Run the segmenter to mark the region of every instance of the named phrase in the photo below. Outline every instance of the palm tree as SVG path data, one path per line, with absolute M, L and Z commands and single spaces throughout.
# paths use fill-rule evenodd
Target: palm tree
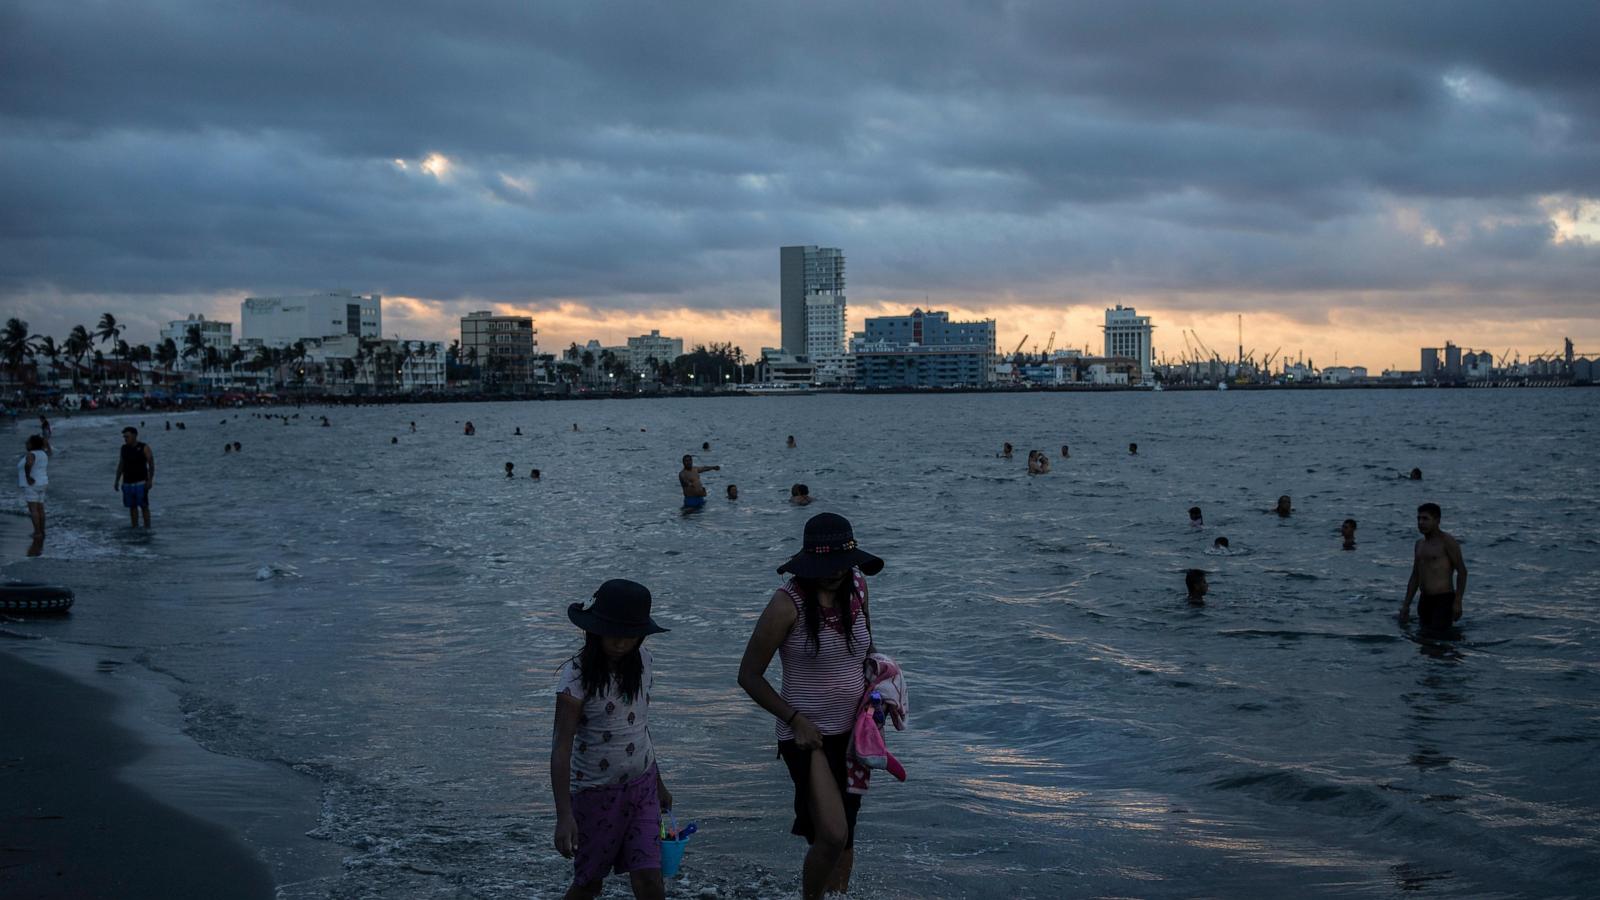
M 111 344 L 114 358 L 120 361 L 122 357 L 121 349 L 125 349 L 126 345 L 120 341 L 121 334 L 125 331 L 126 327 L 118 323 L 114 316 L 109 313 L 104 313 L 100 319 L 94 334 L 98 342 Z
M 205 351 L 206 347 L 201 326 L 197 324 L 191 324 L 186 327 L 184 335 L 184 346 L 181 354 L 184 359 L 197 358 L 203 363 L 205 358 Z
M 92 338 L 88 330 L 82 325 L 77 325 L 72 329 L 63 345 L 66 355 L 72 358 L 74 362 L 73 375 L 73 389 L 77 392 L 79 374 L 84 356 L 88 355 L 92 346 Z
M 169 338 L 163 340 L 154 353 L 155 359 L 166 369 L 167 381 L 171 381 L 173 372 L 172 368 L 179 357 L 179 351 L 173 339 Z
M 55 343 L 53 337 L 45 336 L 38 339 L 36 350 L 37 355 L 48 361 L 49 378 L 53 381 L 59 375 L 60 359 L 63 354 L 62 348 Z
M 9 319 L 0 335 L 0 353 L 16 379 L 20 381 L 22 366 L 35 354 L 35 348 L 39 341 L 37 337 L 30 335 L 27 322 L 14 317 Z
M 210 372 L 214 371 L 221 366 L 222 360 L 222 355 L 215 346 L 208 345 L 205 349 L 203 356 L 202 367 L 202 373 Z
M 229 347 L 226 359 L 226 363 L 230 376 L 229 380 L 231 384 L 237 384 L 237 377 L 239 368 L 245 357 L 245 352 L 239 345 L 235 344 Z
M 141 344 L 133 346 L 127 353 L 128 360 L 134 364 L 134 373 L 140 376 L 139 380 L 142 385 L 142 371 L 138 368 L 137 363 L 149 363 L 153 359 L 154 353 L 150 346 Z

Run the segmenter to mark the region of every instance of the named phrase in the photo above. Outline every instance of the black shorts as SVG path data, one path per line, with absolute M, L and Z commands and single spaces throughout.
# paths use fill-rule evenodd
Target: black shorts
M 810 813 L 810 750 L 803 750 L 792 740 L 779 741 L 778 749 L 788 769 L 794 785 L 794 801 L 795 819 L 790 833 L 807 838 L 808 845 L 815 842 L 815 830 Z M 847 848 L 853 848 L 857 817 L 863 797 L 846 791 L 846 754 L 852 735 L 848 733 L 823 737 L 823 750 L 843 803 L 847 827 Z
M 1454 606 L 1455 596 L 1452 592 L 1438 594 L 1422 594 L 1418 604 L 1418 620 L 1422 627 L 1430 630 L 1441 631 L 1450 629 L 1454 623 Z

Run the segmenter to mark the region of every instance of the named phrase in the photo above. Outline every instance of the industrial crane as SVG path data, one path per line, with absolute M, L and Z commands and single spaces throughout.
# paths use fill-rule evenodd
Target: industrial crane
M 1262 364 L 1262 371 L 1266 373 L 1270 374 L 1270 364 L 1278 355 L 1282 348 L 1280 346 L 1265 357 Z
M 1052 331 L 1043 351 L 1043 357 L 1048 358 L 1054 347 L 1054 343 L 1056 332 Z
M 1029 336 L 1029 335 L 1025 333 L 1010 356 L 1014 357 L 1019 353 L 1025 344 Z

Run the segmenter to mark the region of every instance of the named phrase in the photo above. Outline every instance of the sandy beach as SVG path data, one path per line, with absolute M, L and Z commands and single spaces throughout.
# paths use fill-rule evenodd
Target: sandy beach
M 122 779 L 121 769 L 147 752 L 146 744 L 114 723 L 115 698 L 18 657 L 11 646 L 0 645 L 0 721 L 7 723 L 5 749 L 0 759 L 0 890 L 7 898 L 272 898 L 274 884 L 267 866 L 227 830 L 163 804 Z

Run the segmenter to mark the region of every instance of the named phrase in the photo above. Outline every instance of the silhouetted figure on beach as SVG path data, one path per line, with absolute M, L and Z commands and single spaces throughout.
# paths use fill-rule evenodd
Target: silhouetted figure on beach
M 130 426 L 122 430 L 123 442 L 114 480 L 114 490 L 119 490 L 122 494 L 124 506 L 129 510 L 131 526 L 138 527 L 141 513 L 145 529 L 150 527 L 149 491 L 153 489 L 155 466 L 151 449 L 137 438 L 138 430 Z
M 1280 518 L 1289 518 L 1292 514 L 1292 503 L 1289 495 L 1283 495 L 1278 498 L 1277 503 L 1273 510 Z
M 1342 549 L 1347 551 L 1356 549 L 1356 534 L 1358 525 L 1357 521 L 1352 518 L 1347 518 L 1341 523 L 1340 532 L 1343 542 Z
M 1409 620 L 1411 602 L 1420 589 L 1418 619 L 1423 628 L 1436 631 L 1445 630 L 1462 617 L 1462 604 L 1467 583 L 1467 571 L 1459 544 L 1455 538 L 1439 528 L 1442 512 L 1438 505 L 1430 502 L 1419 505 L 1417 513 L 1417 529 L 1424 536 L 1415 543 L 1413 568 L 1398 619 L 1403 624 Z
M 1205 606 L 1205 596 L 1210 592 L 1206 573 L 1200 569 L 1189 569 L 1186 573 L 1185 580 L 1187 592 L 1187 601 L 1190 606 Z

